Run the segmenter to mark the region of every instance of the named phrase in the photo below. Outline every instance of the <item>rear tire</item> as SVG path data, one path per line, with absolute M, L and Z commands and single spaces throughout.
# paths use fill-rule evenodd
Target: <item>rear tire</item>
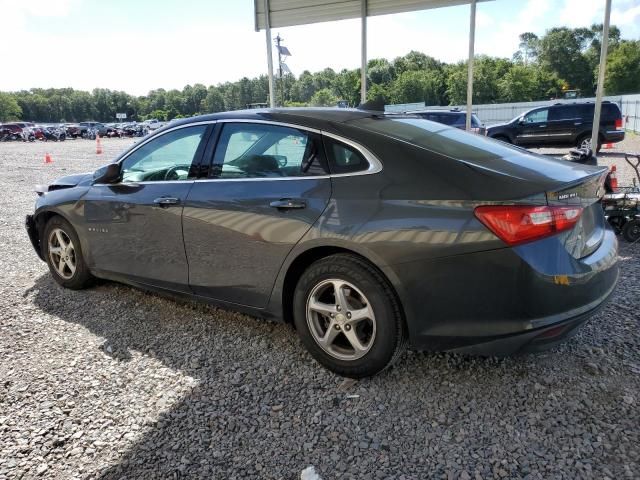
M 591 135 L 584 135 L 580 137 L 579 138 L 577 142 L 576 145 L 577 148 L 587 148 L 591 149 Z M 600 138 L 599 137 L 596 152 L 597 153 L 599 153 L 602 147 L 602 142 Z
M 625 240 L 631 243 L 637 242 L 640 238 L 640 219 L 635 219 L 627 222 L 624 226 L 622 230 L 622 235 Z
M 316 360 L 328 369 L 342 376 L 353 378 L 369 377 L 382 371 L 396 362 L 406 348 L 407 334 L 399 302 L 390 285 L 380 272 L 361 258 L 347 254 L 336 254 L 313 263 L 302 275 L 296 287 L 293 304 L 294 322 L 302 343 Z
M 60 216 L 53 216 L 46 224 L 41 242 L 44 256 L 54 280 L 63 287 L 76 290 L 85 288 L 90 285 L 93 279 L 82 254 L 79 238 L 70 223 Z

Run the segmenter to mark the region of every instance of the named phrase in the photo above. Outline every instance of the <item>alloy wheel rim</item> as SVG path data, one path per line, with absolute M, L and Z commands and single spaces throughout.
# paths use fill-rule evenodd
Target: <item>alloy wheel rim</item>
M 591 146 L 591 138 L 586 138 L 588 139 L 584 139 L 581 144 L 581 148 L 590 148 Z
M 71 239 L 68 234 L 59 228 L 55 228 L 50 233 L 48 241 L 48 251 L 51 264 L 58 275 L 64 279 L 70 279 L 74 276 L 76 269 L 76 257 L 75 248 Z
M 349 282 L 339 279 L 327 279 L 317 284 L 311 291 L 307 299 L 306 310 L 307 323 L 312 336 L 317 344 L 328 354 L 337 359 L 351 361 L 361 358 L 368 353 L 374 342 L 376 334 L 376 321 L 373 308 L 367 298 L 359 289 Z

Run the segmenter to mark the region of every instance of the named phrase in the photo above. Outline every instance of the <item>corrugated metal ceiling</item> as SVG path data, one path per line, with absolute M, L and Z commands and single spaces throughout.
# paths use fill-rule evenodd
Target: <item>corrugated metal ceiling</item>
M 362 9 L 361 0 L 269 0 L 270 14 L 270 24 L 272 28 L 340 20 L 360 17 Z M 423 10 L 465 4 L 469 4 L 471 0 L 367 0 L 367 16 L 373 16 Z M 254 0 L 255 27 L 256 31 L 265 28 L 264 0 Z

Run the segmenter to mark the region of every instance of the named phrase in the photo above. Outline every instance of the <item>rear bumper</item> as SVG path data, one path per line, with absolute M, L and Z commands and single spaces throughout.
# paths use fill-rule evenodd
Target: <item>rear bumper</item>
M 524 332 L 491 339 L 483 338 L 477 339 L 481 342 L 456 348 L 449 349 L 450 352 L 482 356 L 507 356 L 521 353 L 538 352 L 552 348 L 575 335 L 580 327 L 605 305 L 613 292 L 613 287 L 608 294 L 591 309 L 572 318 L 556 322 L 544 327 Z
M 623 141 L 625 137 L 625 131 L 623 130 L 609 130 L 611 131 L 606 131 L 603 136 L 603 139 L 604 137 L 603 143 L 615 143 Z
M 578 327 L 598 310 L 612 293 L 618 280 L 617 241 L 612 230 L 606 229 L 600 247 L 582 260 L 571 257 L 555 237 L 517 247 L 454 256 L 427 262 L 416 262 L 395 270 L 405 288 L 405 302 L 409 302 L 407 322 L 412 345 L 419 350 L 464 352 L 482 355 L 506 355 L 525 350 L 536 350 L 554 345 L 573 334 Z

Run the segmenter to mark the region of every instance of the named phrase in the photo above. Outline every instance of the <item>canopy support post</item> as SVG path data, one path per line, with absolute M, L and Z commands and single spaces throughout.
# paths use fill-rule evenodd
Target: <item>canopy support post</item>
M 363 105 L 366 101 L 367 84 L 366 86 L 367 72 L 366 74 L 367 66 L 367 0 L 361 0 L 361 23 L 362 27 L 361 32 L 361 102 Z
M 267 50 L 268 64 L 269 99 L 270 107 L 274 109 L 276 105 L 275 101 L 273 59 L 271 39 L 270 16 L 270 9 L 269 0 L 264 0 L 265 28 Z
M 467 101 L 466 112 L 466 131 L 470 131 L 471 127 L 472 106 L 473 88 L 474 55 L 475 39 L 476 8 L 476 0 L 471 0 L 470 7 L 470 19 L 469 42 L 468 65 Z
M 611 0 L 606 0 L 601 46 L 600 59 L 596 92 L 596 98 L 594 110 L 594 114 L 591 141 L 591 147 L 593 153 L 597 152 L 601 111 L 606 65 L 608 46 L 608 41 L 611 5 Z

